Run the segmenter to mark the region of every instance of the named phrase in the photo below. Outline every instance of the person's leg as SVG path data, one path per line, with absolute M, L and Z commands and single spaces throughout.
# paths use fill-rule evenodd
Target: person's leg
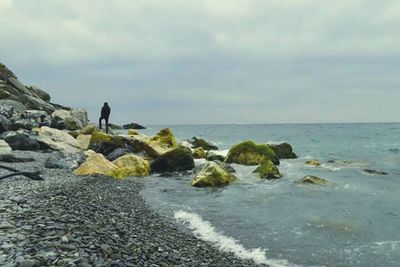
M 106 130 L 107 135 L 108 133 L 108 123 L 109 119 L 107 118 L 105 118 Z
M 104 118 L 100 117 L 99 122 L 99 128 L 102 129 L 102 119 Z

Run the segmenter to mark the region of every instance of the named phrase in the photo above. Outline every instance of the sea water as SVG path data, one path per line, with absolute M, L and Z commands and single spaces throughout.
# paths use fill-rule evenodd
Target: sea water
M 256 166 L 231 165 L 235 168 L 239 182 L 219 189 L 203 188 L 194 188 L 189 185 L 192 176 L 161 177 L 153 176 L 144 179 L 143 197 L 154 209 L 187 228 L 200 238 L 206 240 L 222 250 L 235 253 L 239 257 L 252 259 L 257 263 L 266 263 L 272 266 L 400 266 L 400 124 L 394 123 L 378 124 L 276 124 L 254 125 L 201 125 L 169 126 L 179 141 L 183 141 L 194 136 L 203 138 L 216 144 L 220 149 L 219 153 L 224 154 L 234 144 L 247 140 L 252 140 L 258 143 L 274 143 L 289 142 L 293 147 L 298 159 L 281 160 L 279 168 L 284 177 L 277 180 L 262 180 L 252 173 Z M 306 175 L 316 175 L 329 181 L 331 186 L 300 185 L 293 183 Z M 306 166 L 304 161 L 316 158 L 323 164 L 319 167 Z M 373 175 L 363 172 L 364 169 L 372 169 L 388 173 L 388 175 Z M 145 130 L 145 134 L 155 134 L 162 126 L 153 126 Z M 196 160 L 196 164 L 201 164 L 205 160 Z

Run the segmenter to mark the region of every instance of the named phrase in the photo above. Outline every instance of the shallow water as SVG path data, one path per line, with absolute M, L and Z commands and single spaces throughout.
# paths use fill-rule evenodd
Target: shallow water
M 283 160 L 279 167 L 283 175 L 282 179 L 271 181 L 263 181 L 251 172 L 256 168 L 233 164 L 240 182 L 221 189 L 199 189 L 188 186 L 191 176 L 170 178 L 154 177 L 146 178 L 145 187 L 142 193 L 149 204 L 165 215 L 182 222 L 199 236 L 224 250 L 236 251 L 240 257 L 251 257 L 258 262 L 265 262 L 275 266 L 397 266 L 400 261 L 400 134 L 400 124 L 276 124 L 272 125 L 218 125 L 196 126 L 169 126 L 179 140 L 185 140 L 193 136 L 202 137 L 217 144 L 221 150 L 227 150 L 233 144 L 249 139 L 261 143 L 269 143 L 290 142 L 300 158 L 292 160 Z M 329 180 L 331 185 L 326 187 L 295 185 L 295 181 L 310 173 Z M 320 167 L 306 167 L 304 161 L 315 157 L 324 164 Z M 361 171 L 368 168 L 388 172 L 390 175 L 368 175 Z M 156 132 L 163 126 L 154 126 L 144 131 L 149 135 Z M 341 160 L 337 163 L 327 163 L 332 159 Z M 199 164 L 203 161 L 199 160 L 195 164 Z

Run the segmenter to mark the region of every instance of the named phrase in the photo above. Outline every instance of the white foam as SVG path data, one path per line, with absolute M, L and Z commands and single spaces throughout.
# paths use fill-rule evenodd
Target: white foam
M 321 167 L 332 171 L 340 171 L 341 169 L 342 168 L 331 166 L 332 165 L 322 164 Z
M 194 213 L 190 213 L 180 210 L 175 212 L 174 217 L 179 221 L 186 223 L 196 236 L 197 237 L 203 240 L 211 243 L 222 251 L 225 252 L 230 252 L 241 258 L 253 260 L 257 264 L 267 264 L 273 267 L 290 266 L 294 266 L 293 264 L 289 264 L 286 260 L 277 260 L 267 259 L 265 254 L 265 250 L 261 248 L 251 249 L 247 249 L 244 247 L 236 240 L 231 237 L 223 235 L 223 234 L 216 232 L 215 228 L 208 222 L 203 220 L 198 214 Z

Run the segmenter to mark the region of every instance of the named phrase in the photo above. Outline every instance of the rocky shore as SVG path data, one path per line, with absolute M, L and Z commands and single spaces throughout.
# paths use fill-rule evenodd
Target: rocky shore
M 45 181 L 32 181 L 23 177 L 0 180 L 0 266 L 22 266 L 26 267 L 41 266 L 253 266 L 254 262 L 237 259 L 234 255 L 220 252 L 209 244 L 198 239 L 178 226 L 153 212 L 145 203 L 139 194 L 141 183 L 137 178 L 127 178 L 121 181 L 108 177 L 95 175 L 80 177 L 72 175 L 68 170 L 44 168 L 45 161 L 52 154 L 24 151 L 13 151 L 15 157 L 33 157 L 35 162 L 19 163 L 1 163 L 21 170 L 30 171 L 41 170 Z M 0 175 L 6 174 L 6 170 L 0 170 Z

